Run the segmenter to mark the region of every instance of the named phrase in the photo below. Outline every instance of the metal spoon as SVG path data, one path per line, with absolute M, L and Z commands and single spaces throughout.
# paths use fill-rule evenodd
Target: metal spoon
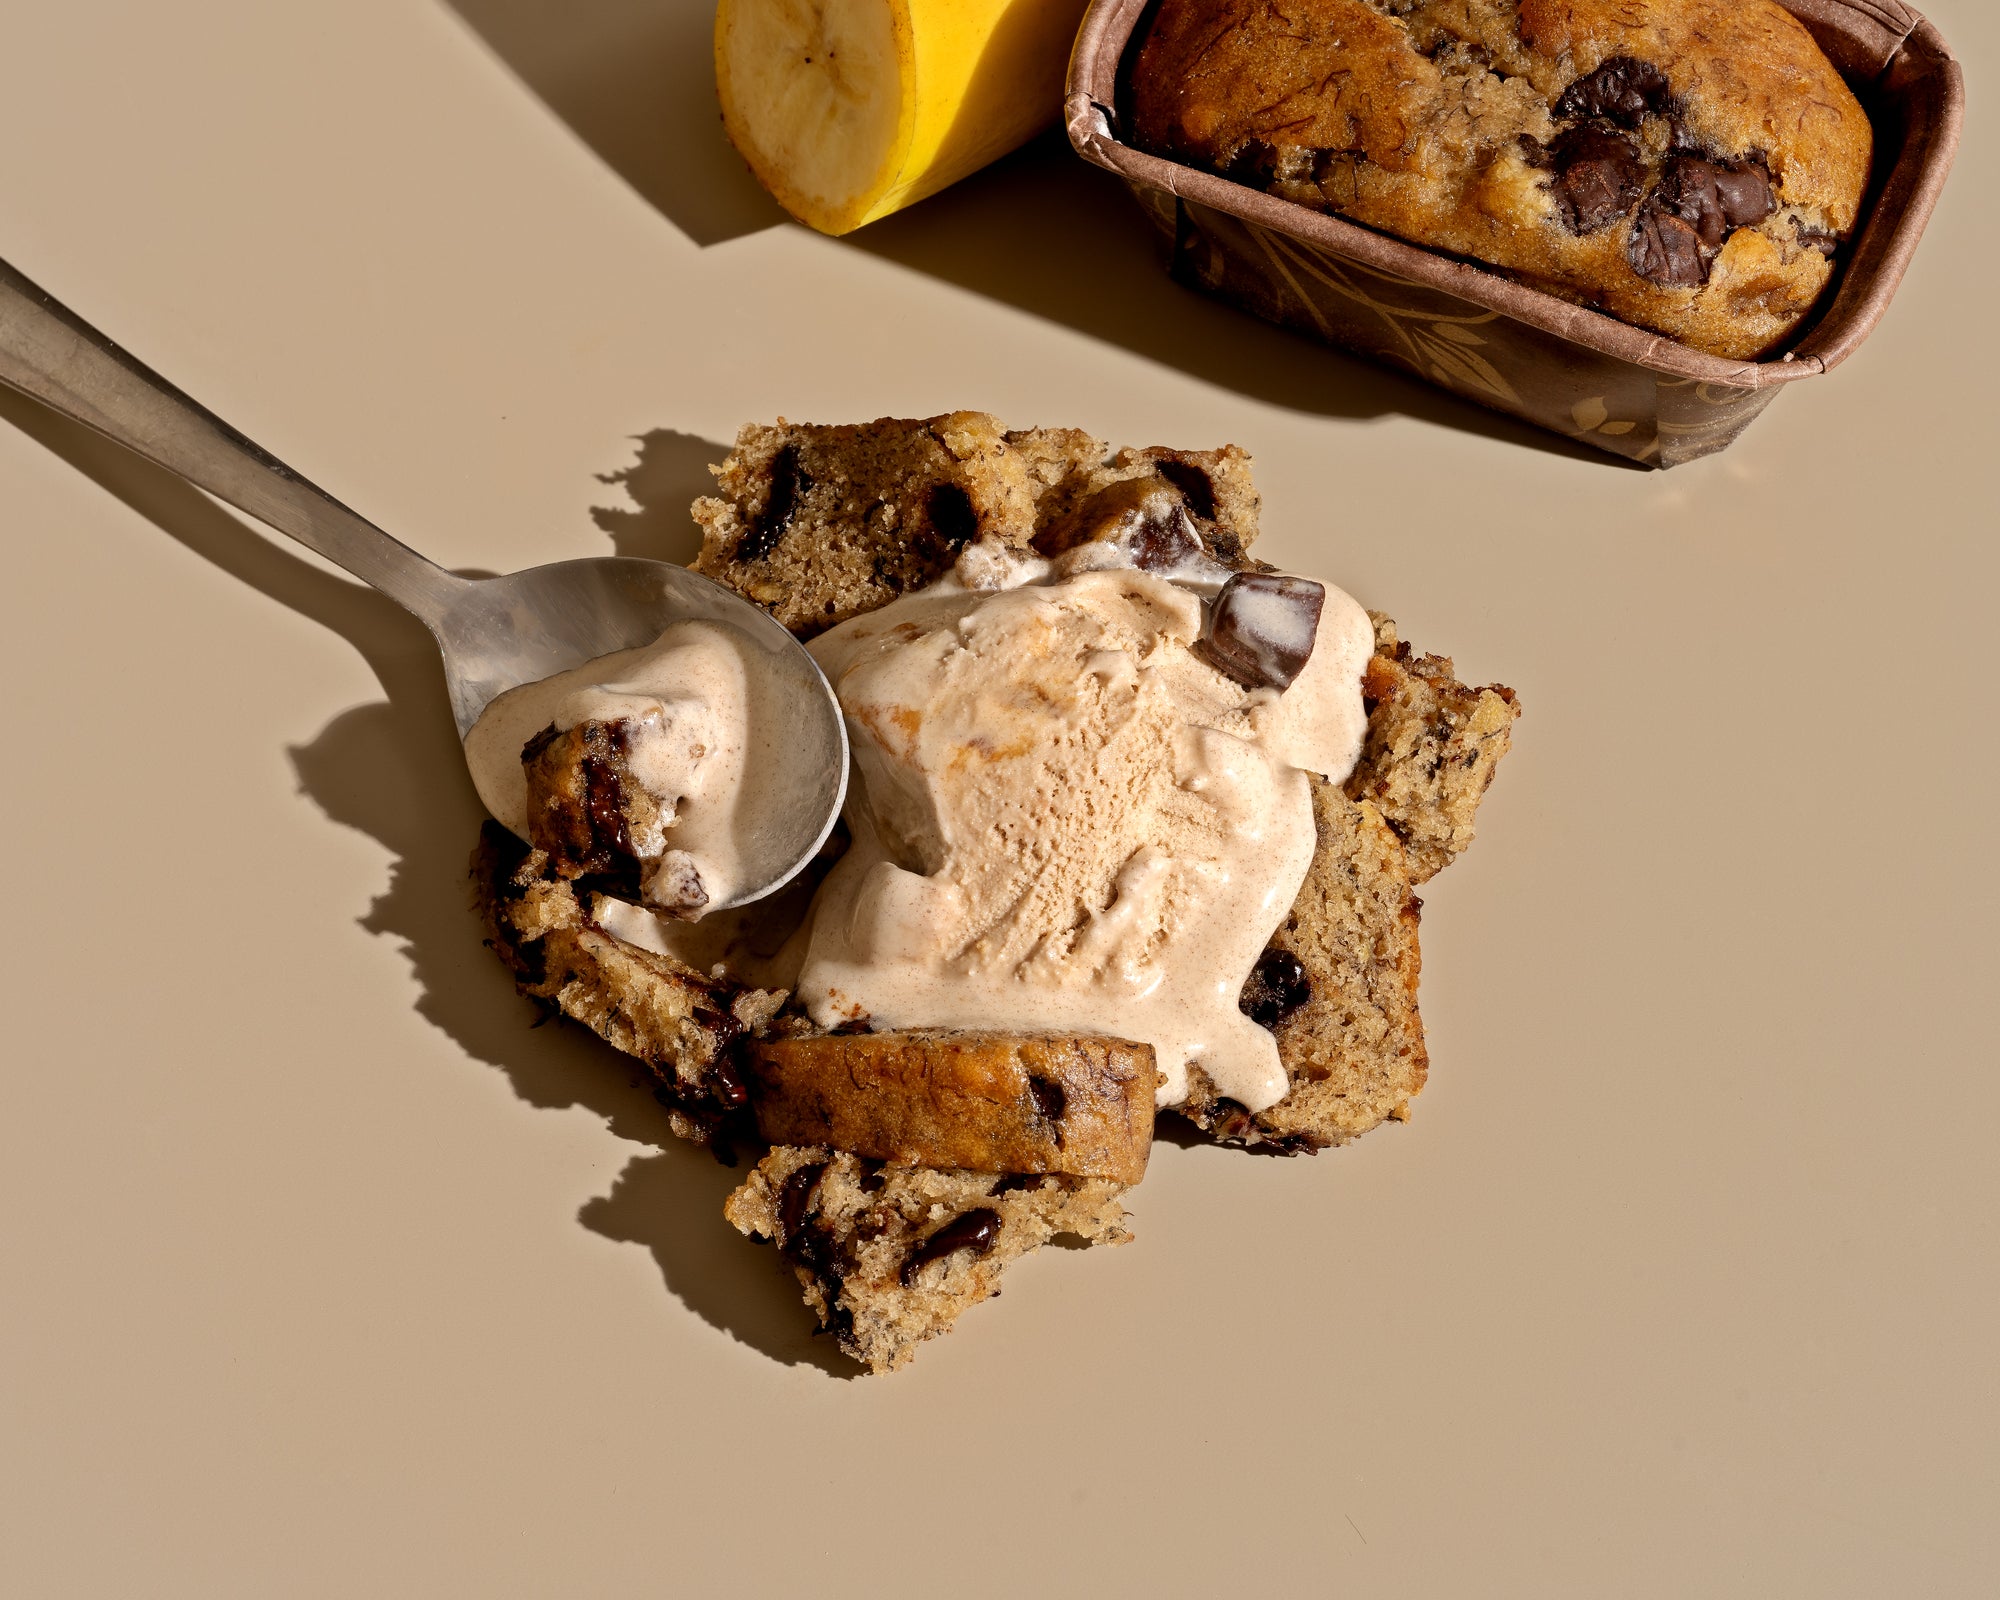
M 0 261 L 0 380 L 167 469 L 329 559 L 390 597 L 425 624 L 439 645 L 458 734 L 463 740 L 489 702 L 504 692 L 609 653 L 650 643 L 675 621 L 704 620 L 727 624 L 750 641 L 749 670 L 766 673 L 780 724 L 763 744 L 782 753 L 788 771 L 759 774 L 746 788 L 739 822 L 747 888 L 712 911 L 762 898 L 793 877 L 814 856 L 840 814 L 848 773 L 847 738 L 837 700 L 812 657 L 776 620 L 719 584 L 670 563 L 612 557 L 565 561 L 488 579 L 470 579 L 445 571 L 333 499 L 157 375 L 9 266 Z

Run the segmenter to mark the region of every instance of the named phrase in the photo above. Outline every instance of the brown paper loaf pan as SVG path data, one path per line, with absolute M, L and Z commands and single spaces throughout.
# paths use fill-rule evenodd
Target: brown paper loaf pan
M 1071 59 L 1065 106 L 1068 135 L 1079 154 L 1123 178 L 1160 230 L 1176 279 L 1312 338 L 1408 370 L 1460 396 L 1648 466 L 1670 467 L 1725 449 L 1787 384 L 1828 372 L 1856 350 L 1886 311 L 1942 189 L 1961 133 L 1964 91 L 1961 69 L 1933 25 L 1896 0 L 1784 0 L 1854 89 L 1875 124 L 1877 169 L 1855 238 L 1844 253 L 1831 297 L 1782 352 L 1751 363 L 1715 357 L 1517 283 L 1497 273 L 1130 147 L 1119 139 L 1119 67 L 1152 0 L 1092 0 Z

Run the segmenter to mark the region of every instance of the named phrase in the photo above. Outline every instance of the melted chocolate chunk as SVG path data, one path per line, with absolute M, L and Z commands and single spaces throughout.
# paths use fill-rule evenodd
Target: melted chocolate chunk
M 1230 576 L 1212 606 L 1204 633 L 1194 648 L 1195 655 L 1245 687 L 1287 689 L 1311 658 L 1325 595 L 1324 587 L 1316 582 L 1283 574 L 1239 573 Z
M 958 483 L 944 482 L 933 486 L 928 498 L 927 509 L 931 525 L 938 537 L 950 550 L 957 551 L 978 534 L 978 519 L 967 491 Z
M 787 1176 L 781 1187 L 778 1211 L 781 1228 L 787 1242 L 804 1231 L 814 1191 L 827 1166 L 827 1162 L 803 1164 Z
M 780 1190 L 778 1213 L 782 1236 L 781 1251 L 789 1258 L 820 1272 L 825 1268 L 831 1242 L 822 1230 L 810 1224 L 812 1202 L 819 1181 L 827 1169 L 827 1163 L 812 1163 L 794 1170 L 784 1181 Z
M 736 1110 L 747 1102 L 748 1090 L 735 1064 L 725 1056 L 716 1060 L 709 1069 L 710 1087 L 715 1099 L 727 1110 Z
M 1557 100 L 1552 111 L 1559 121 L 1576 121 L 1588 118 L 1601 118 L 1635 130 L 1647 114 L 1671 111 L 1673 98 L 1668 80 L 1660 70 L 1649 63 L 1631 57 L 1619 56 L 1606 59 L 1596 70 L 1573 81 Z
M 988 1207 L 980 1207 L 966 1212 L 949 1222 L 911 1249 L 900 1270 L 900 1281 L 904 1287 L 912 1286 L 917 1275 L 925 1266 L 963 1249 L 982 1257 L 989 1252 L 998 1236 L 1002 1220 L 998 1212 Z
M 633 853 L 630 835 L 623 809 L 622 789 L 617 773 L 609 761 L 594 755 L 585 755 L 581 762 L 585 793 L 586 811 L 594 845 L 599 850 L 623 857 L 631 857 Z
M 1771 215 L 1778 208 L 1775 188 L 1768 170 L 1758 162 L 1747 162 L 1740 165 L 1722 167 L 1715 181 L 1726 221 L 1732 228 L 1753 226 Z
M 1216 518 L 1217 502 L 1213 481 L 1206 470 L 1194 462 L 1173 457 L 1165 457 L 1154 462 L 1155 471 L 1179 492 L 1189 512 L 1197 518 L 1211 522 Z
M 1063 1085 L 1051 1079 L 1031 1075 L 1028 1080 L 1029 1092 L 1041 1117 L 1052 1125 L 1053 1141 L 1059 1150 L 1064 1146 L 1064 1131 L 1061 1120 L 1066 1109 L 1067 1095 Z
M 1038 1173 L 1012 1173 L 1001 1176 L 994 1184 L 988 1194 L 997 1195 L 1011 1192 L 1038 1189 L 1050 1175 Z
M 1085 543 L 1106 542 L 1125 548 L 1134 566 L 1150 571 L 1167 571 L 1205 553 L 1200 535 L 1177 487 L 1150 477 L 1120 481 L 1092 495 L 1073 510 L 1037 533 L 1032 545 L 1040 555 L 1052 558 Z
M 1707 251 L 1719 249 L 1733 229 L 1761 222 L 1775 209 L 1775 199 L 1767 171 L 1752 162 L 1739 168 L 1684 154 L 1669 159 L 1656 192 L 1659 202 L 1693 227 Z
M 1265 1028 L 1274 1030 L 1289 1016 L 1311 999 L 1311 984 L 1305 967 L 1292 952 L 1272 946 L 1262 955 L 1253 970 L 1239 1000 L 1239 1007 L 1252 1021 Z
M 1555 175 L 1554 190 L 1563 221 L 1575 235 L 1584 235 L 1600 230 L 1630 211 L 1642 193 L 1646 173 L 1638 148 L 1630 139 L 1597 125 L 1587 125 L 1564 132 L 1547 150 Z
M 1134 565 L 1143 570 L 1155 572 L 1171 571 L 1190 559 L 1204 554 L 1200 538 L 1185 510 L 1177 506 L 1165 515 L 1141 519 L 1134 530 L 1131 547 Z
M 789 443 L 780 448 L 771 464 L 771 483 L 763 511 L 739 539 L 735 554 L 738 562 L 759 559 L 768 554 L 786 532 L 796 511 L 800 495 L 811 486 L 811 479 L 801 472 L 797 447 Z
M 1802 222 L 1795 222 L 1796 237 L 1801 248 L 1809 248 L 1817 251 L 1828 260 L 1832 260 L 1837 252 L 1839 241 L 1834 233 L 1812 228 Z
M 1642 209 L 1634 223 L 1626 252 L 1634 273 L 1660 287 L 1679 288 L 1700 287 L 1708 282 L 1708 268 L 1697 227 L 1676 215 L 1655 196 Z

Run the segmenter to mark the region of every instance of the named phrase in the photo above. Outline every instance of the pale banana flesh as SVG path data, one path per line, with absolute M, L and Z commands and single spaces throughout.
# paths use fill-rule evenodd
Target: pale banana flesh
M 1057 116 L 1067 58 L 1085 0 L 721 0 L 716 23 L 716 70 L 725 128 L 760 180 L 795 217 L 822 232 L 841 234 L 922 199 L 1014 148 Z

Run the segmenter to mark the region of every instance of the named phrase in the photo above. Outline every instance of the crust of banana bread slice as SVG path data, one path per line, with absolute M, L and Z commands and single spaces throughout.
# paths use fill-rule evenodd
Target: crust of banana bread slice
M 743 1068 L 759 1133 L 773 1144 L 824 1145 L 895 1165 L 1012 1173 L 1055 1173 L 1135 1184 L 1143 1177 L 1152 1140 L 1158 1075 L 1152 1046 L 1119 1039 L 1077 1035 L 1028 1036 L 993 1032 L 890 1032 L 751 1041 L 744 1050 Z
M 782 992 L 754 989 L 703 973 L 675 959 L 619 940 L 591 919 L 575 884 L 553 873 L 546 854 L 529 846 L 495 821 L 483 826 L 472 869 L 476 905 L 487 928 L 489 944 L 506 964 L 523 994 L 585 1026 L 616 1048 L 644 1062 L 657 1081 L 657 1091 L 677 1136 L 708 1145 L 727 1124 L 743 1122 L 748 1096 L 731 1049 L 745 1034 L 769 1023 L 786 999 Z
M 799 1277 L 805 1301 L 845 1353 L 879 1374 L 903 1366 L 924 1341 L 948 1330 L 963 1311 L 996 1294 L 1004 1268 L 1061 1234 L 1096 1244 L 1125 1243 L 1130 1237 L 1120 1199 L 1125 1187 L 1107 1179 L 1043 1176 L 1012 1178 L 974 1172 L 886 1167 L 825 1147 L 778 1146 L 770 1151 L 725 1203 L 724 1216 L 739 1232 L 774 1242 Z
M 1415 654 L 1387 616 L 1373 612 L 1377 648 L 1363 679 L 1369 715 L 1364 751 L 1345 788 L 1351 798 L 1373 802 L 1404 844 L 1414 883 L 1427 881 L 1473 843 L 1475 814 L 1511 741 L 1512 725 L 1521 713 L 1514 690 L 1498 684 L 1475 689 L 1458 681 L 1451 658 Z
M 1278 1104 L 1255 1113 L 1217 1094 L 1205 1077 L 1195 1077 L 1183 1114 L 1218 1140 L 1276 1154 L 1304 1153 L 1341 1144 L 1389 1119 L 1402 1119 L 1425 1081 L 1428 1061 L 1418 1003 L 1420 910 L 1402 845 L 1376 806 L 1350 800 L 1335 785 L 1313 785 L 1318 848 L 1299 895 L 1247 985 L 1242 1008 L 1274 1032 L 1291 1087 Z

